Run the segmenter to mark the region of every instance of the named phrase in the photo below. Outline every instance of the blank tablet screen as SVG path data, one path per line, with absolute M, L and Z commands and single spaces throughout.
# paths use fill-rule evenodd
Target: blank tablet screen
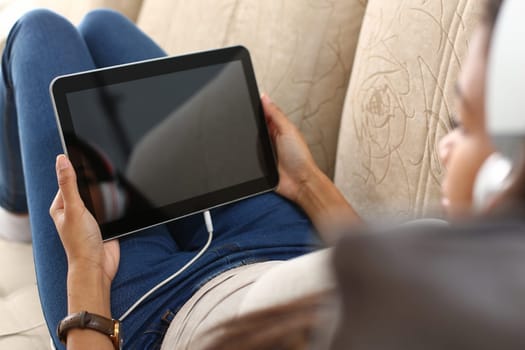
M 124 227 L 113 226 L 113 231 L 127 231 L 164 221 L 244 196 L 264 189 L 257 186 L 246 193 L 237 192 L 229 196 L 226 190 L 268 178 L 272 165 L 268 155 L 267 135 L 261 135 L 261 117 L 258 105 L 254 107 L 242 60 L 231 61 L 187 69 L 110 84 L 102 83 L 98 86 L 64 93 L 72 130 L 64 134 L 66 146 L 79 176 L 79 186 L 99 224 L 120 222 Z M 142 215 L 148 216 L 139 224 L 128 226 L 131 218 L 135 219 Z M 275 186 L 275 181 L 266 181 L 269 187 Z

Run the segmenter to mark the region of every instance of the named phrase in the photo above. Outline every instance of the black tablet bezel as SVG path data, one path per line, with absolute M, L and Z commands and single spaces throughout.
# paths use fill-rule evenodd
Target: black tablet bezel
M 114 239 L 143 229 L 167 222 L 225 204 L 266 192 L 274 190 L 279 181 L 275 155 L 267 127 L 253 68 L 248 50 L 241 46 L 220 49 L 190 54 L 182 56 L 161 58 L 127 64 L 57 77 L 50 83 L 50 91 L 55 110 L 64 149 L 67 155 L 68 146 L 76 139 L 72 120 L 66 97 L 68 93 L 155 76 L 207 66 L 235 61 L 241 61 L 258 130 L 265 168 L 269 171 L 264 177 L 217 191 L 157 208 L 139 215 L 135 213 L 118 220 L 99 224 L 104 240 Z M 93 208 L 91 196 L 87 193 L 82 196 L 88 208 Z M 76 159 L 71 158 L 72 164 L 77 170 L 79 165 Z M 82 177 L 78 177 L 79 187 L 87 185 L 80 182 Z

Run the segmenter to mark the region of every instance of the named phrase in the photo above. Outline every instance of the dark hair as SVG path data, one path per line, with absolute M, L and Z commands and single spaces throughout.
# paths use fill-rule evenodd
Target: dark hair
M 501 6 L 504 0 L 486 0 L 485 5 L 484 11 L 482 19 L 482 23 L 485 25 L 488 30 L 489 34 L 488 39 L 485 46 L 485 53 L 488 57 L 490 50 L 493 30 L 497 21 L 498 16 L 501 8 Z
M 491 30 L 494 26 L 496 22 L 502 4 L 504 0 L 487 0 L 487 1 L 485 9 L 484 18 L 483 18 L 486 25 L 488 25 Z

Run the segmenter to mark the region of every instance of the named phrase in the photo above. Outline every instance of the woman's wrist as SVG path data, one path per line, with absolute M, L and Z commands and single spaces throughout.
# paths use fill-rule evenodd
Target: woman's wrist
M 335 234 L 346 226 L 359 223 L 361 220 L 359 216 L 329 178 L 319 169 L 315 168 L 308 177 L 308 181 L 305 181 L 298 192 L 297 203 L 306 213 L 312 221 L 314 225 L 327 242 L 332 242 L 336 239 Z
M 111 317 L 110 302 L 110 296 L 111 282 L 102 269 L 90 265 L 73 263 L 68 266 L 67 284 L 68 300 L 68 311 L 70 314 L 82 311 L 86 311 L 104 316 L 109 318 Z
M 105 274 L 102 267 L 87 261 L 74 260 L 68 263 L 67 285 L 68 307 L 68 313 L 72 314 L 84 311 L 103 316 L 107 318 L 112 318 L 110 306 L 110 294 L 111 282 Z M 108 336 L 93 330 L 86 329 L 71 329 L 67 335 L 67 348 L 76 349 L 114 349 L 111 340 Z

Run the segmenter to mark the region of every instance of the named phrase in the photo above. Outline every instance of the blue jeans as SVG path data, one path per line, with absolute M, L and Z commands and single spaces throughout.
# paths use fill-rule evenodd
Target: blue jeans
M 77 29 L 65 19 L 47 10 L 37 10 L 27 14 L 16 23 L 9 36 L 2 60 L 2 75 L 0 87 L 1 128 L 0 171 L 0 205 L 14 212 L 29 212 L 33 235 L 33 246 L 39 292 L 46 321 L 57 349 L 63 348 L 55 334 L 56 325 L 67 313 L 66 279 L 67 263 L 59 237 L 48 212 L 57 188 L 54 166 L 56 155 L 63 152 L 48 90 L 50 80 L 59 75 L 163 56 L 164 52 L 149 38 L 124 17 L 110 10 L 99 10 L 89 13 Z M 170 320 L 184 302 L 208 280 L 225 271 L 239 265 L 268 260 L 285 260 L 310 252 L 319 246 L 309 220 L 298 207 L 272 192 L 212 210 L 215 228 L 215 237 L 209 250 L 186 272 L 158 291 L 125 319 L 122 325 L 126 349 L 158 348 Z M 202 216 L 197 215 L 156 227 L 121 239 L 121 258 L 119 270 L 112 285 L 111 298 L 112 313 L 117 319 L 143 294 L 185 264 L 205 243 L 207 236 Z

